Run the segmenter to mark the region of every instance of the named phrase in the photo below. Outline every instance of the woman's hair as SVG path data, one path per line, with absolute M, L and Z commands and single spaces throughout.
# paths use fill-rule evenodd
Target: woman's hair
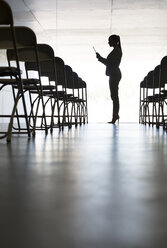
M 116 41 L 118 46 L 119 46 L 121 50 L 121 45 L 120 36 L 118 35 L 114 35 L 116 34 L 112 35 L 108 38 L 111 39 L 112 39 Z

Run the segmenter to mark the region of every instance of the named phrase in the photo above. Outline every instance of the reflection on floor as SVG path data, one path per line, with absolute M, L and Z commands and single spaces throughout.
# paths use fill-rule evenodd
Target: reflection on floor
M 5 248 L 120 248 L 167 248 L 167 217 L 166 213 L 167 205 L 167 134 L 162 131 L 136 124 L 122 124 L 114 126 L 109 124 L 90 124 L 79 128 L 59 133 L 56 129 L 51 137 L 50 133 L 46 138 L 43 132 L 38 132 L 36 138 L 28 141 L 26 137 L 13 137 L 11 144 L 7 145 L 5 141 L 0 140 L 0 247 Z

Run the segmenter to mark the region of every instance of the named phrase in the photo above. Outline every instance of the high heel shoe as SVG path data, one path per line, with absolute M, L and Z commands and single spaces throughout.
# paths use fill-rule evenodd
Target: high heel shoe
M 113 117 L 112 121 L 107 123 L 111 124 L 115 124 L 115 123 L 118 119 L 118 123 L 119 125 L 119 121 L 120 117 L 118 115 L 117 117 Z

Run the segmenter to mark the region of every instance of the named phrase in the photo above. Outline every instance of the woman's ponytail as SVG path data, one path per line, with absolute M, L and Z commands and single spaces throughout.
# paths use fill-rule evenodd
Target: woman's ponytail
M 121 50 L 121 42 L 120 37 L 121 36 L 117 35 L 116 34 L 117 44 Z

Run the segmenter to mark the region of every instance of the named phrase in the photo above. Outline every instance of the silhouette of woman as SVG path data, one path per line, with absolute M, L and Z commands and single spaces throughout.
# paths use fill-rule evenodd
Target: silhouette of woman
M 122 76 L 119 66 L 121 61 L 122 55 L 121 43 L 120 38 L 118 35 L 111 35 L 108 40 L 108 43 L 110 47 L 113 47 L 113 49 L 109 55 L 108 54 L 107 58 L 103 58 L 100 54 L 96 52 L 96 56 L 98 60 L 99 61 L 105 65 L 106 65 L 106 75 L 109 76 L 109 86 L 110 90 L 111 98 L 113 102 L 113 114 L 112 121 L 108 122 L 113 124 L 118 120 L 119 122 L 119 105 L 118 86 Z

